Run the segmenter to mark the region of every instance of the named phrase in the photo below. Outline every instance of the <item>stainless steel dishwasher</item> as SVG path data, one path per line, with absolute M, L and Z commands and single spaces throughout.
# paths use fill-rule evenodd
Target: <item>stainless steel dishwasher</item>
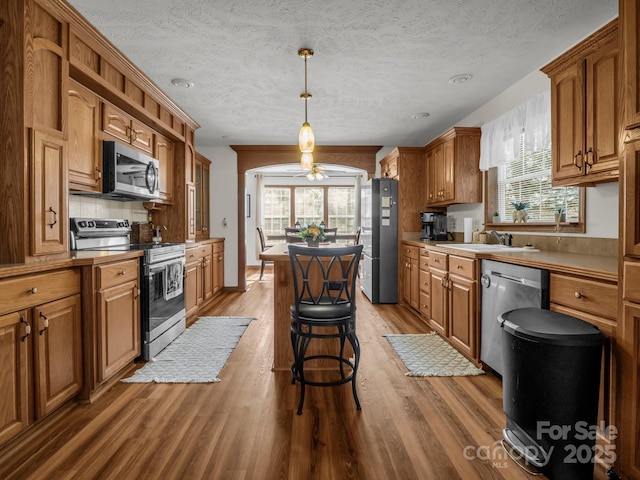
M 500 375 L 503 375 L 502 342 L 502 327 L 498 320 L 499 316 L 508 311 L 521 308 L 532 307 L 549 309 L 549 274 L 548 270 L 533 268 L 490 260 L 481 260 L 481 282 L 482 288 L 481 303 L 481 341 L 480 360 Z

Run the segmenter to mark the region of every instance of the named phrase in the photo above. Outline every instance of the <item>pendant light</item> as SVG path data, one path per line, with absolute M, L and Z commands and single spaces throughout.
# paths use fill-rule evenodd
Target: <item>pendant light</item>
M 304 170 L 311 170 L 313 166 L 313 154 L 309 152 L 306 152 L 301 154 L 301 168 Z
M 304 154 L 312 154 L 315 144 L 315 139 L 313 131 L 307 120 L 307 101 L 312 95 L 307 90 L 307 59 L 314 54 L 314 50 L 307 48 L 302 48 L 298 50 L 298 55 L 304 58 L 304 92 L 299 96 L 304 99 L 305 105 L 305 117 L 304 122 L 300 130 L 298 138 L 300 151 Z M 305 164 L 308 164 L 310 158 L 302 156 L 301 163 L 303 169 Z M 311 156 L 311 166 L 313 161 Z M 305 168 L 309 169 L 310 167 Z

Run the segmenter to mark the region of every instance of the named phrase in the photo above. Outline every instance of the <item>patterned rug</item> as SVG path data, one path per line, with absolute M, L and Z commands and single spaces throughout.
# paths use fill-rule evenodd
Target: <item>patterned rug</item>
M 435 332 L 428 334 L 396 334 L 384 335 L 408 369 L 407 376 L 467 376 L 485 374 L 482 370 L 475 366 L 437 334 Z
M 202 383 L 221 382 L 217 376 L 231 354 L 249 324 L 254 319 L 245 317 L 201 317 L 154 358 L 128 378 L 122 379 L 122 382 L 133 383 Z

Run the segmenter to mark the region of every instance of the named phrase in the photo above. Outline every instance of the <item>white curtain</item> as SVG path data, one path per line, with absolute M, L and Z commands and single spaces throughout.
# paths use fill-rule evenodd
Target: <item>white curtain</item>
M 550 92 L 546 91 L 533 97 L 526 102 L 481 127 L 480 170 L 486 171 L 490 168 L 509 163 L 518 159 L 519 152 L 520 136 L 524 132 L 524 149 L 528 153 L 551 148 L 551 127 Z

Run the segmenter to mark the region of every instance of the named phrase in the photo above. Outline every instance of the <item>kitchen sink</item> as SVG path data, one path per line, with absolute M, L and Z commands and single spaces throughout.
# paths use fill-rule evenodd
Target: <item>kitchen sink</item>
M 519 247 L 512 247 L 504 245 L 494 244 L 468 244 L 464 243 L 460 244 L 445 244 L 436 244 L 436 246 L 451 248 L 478 253 L 500 253 L 523 252 L 539 252 L 538 249 Z

